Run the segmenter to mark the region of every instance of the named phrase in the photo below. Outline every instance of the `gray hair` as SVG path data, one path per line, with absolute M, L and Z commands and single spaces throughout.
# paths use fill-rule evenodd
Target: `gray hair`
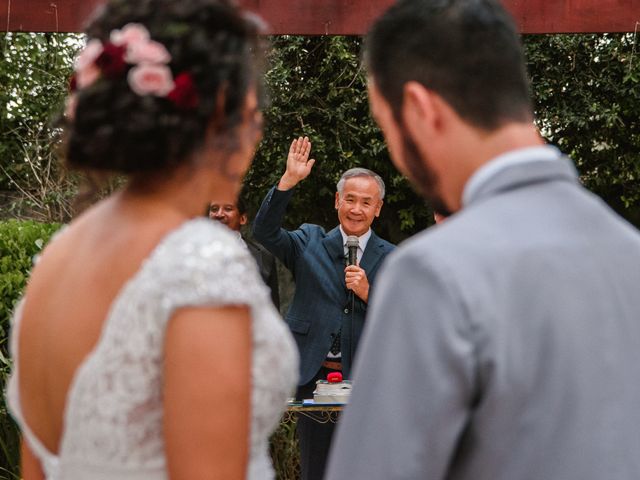
M 337 184 L 337 190 L 340 195 L 342 195 L 344 185 L 347 179 L 357 177 L 369 177 L 374 179 L 378 185 L 381 200 L 384 199 L 385 193 L 385 186 L 384 182 L 380 176 L 374 172 L 368 169 L 364 168 L 357 167 L 348 170 L 343 173 L 340 179 Z

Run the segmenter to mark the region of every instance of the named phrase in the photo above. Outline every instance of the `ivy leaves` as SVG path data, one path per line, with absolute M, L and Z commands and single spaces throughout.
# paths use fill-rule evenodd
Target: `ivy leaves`
M 637 38 L 631 34 L 606 34 L 602 35 L 559 35 L 531 36 L 525 39 L 526 52 L 534 97 L 536 114 L 541 131 L 548 141 L 556 145 L 573 158 L 578 168 L 585 186 L 604 198 L 608 203 L 638 225 L 640 221 L 640 119 L 640 59 L 637 52 Z

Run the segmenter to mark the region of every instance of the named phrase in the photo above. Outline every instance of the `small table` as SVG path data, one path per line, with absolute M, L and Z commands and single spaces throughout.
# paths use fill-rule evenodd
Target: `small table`
M 318 404 L 304 405 L 300 402 L 290 402 L 284 414 L 283 419 L 286 422 L 291 422 L 295 415 L 303 415 L 313 420 L 318 423 L 324 424 L 329 423 L 337 423 L 339 417 L 339 413 L 343 410 L 345 404 Z

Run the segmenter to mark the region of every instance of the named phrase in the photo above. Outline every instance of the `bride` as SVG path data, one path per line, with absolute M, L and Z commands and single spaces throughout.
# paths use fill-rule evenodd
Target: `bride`
M 23 479 L 206 479 L 273 478 L 273 471 L 268 454 L 268 436 L 276 426 L 288 395 L 296 384 L 297 355 L 288 331 L 276 312 L 249 253 L 224 226 L 201 217 L 213 195 L 233 203 L 262 132 L 257 96 L 259 44 L 256 25 L 228 0 L 111 0 L 87 30 L 89 42 L 78 58 L 66 113 L 68 128 L 67 158 L 69 166 L 92 175 L 118 173 L 128 178 L 125 186 L 81 215 L 51 242 L 34 268 L 24 297 L 16 310 L 12 338 L 14 369 L 8 392 L 10 407 L 23 432 Z

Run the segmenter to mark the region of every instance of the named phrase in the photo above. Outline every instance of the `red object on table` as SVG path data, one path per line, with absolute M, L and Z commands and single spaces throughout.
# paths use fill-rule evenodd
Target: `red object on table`
M 332 372 L 327 374 L 327 381 L 330 383 L 337 383 L 342 382 L 343 378 L 342 373 L 340 372 Z

